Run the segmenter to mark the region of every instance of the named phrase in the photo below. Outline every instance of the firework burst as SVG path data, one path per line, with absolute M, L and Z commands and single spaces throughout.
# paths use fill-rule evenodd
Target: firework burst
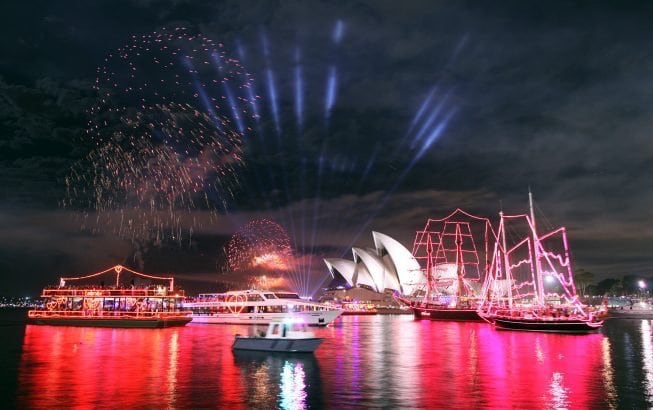
M 293 253 L 288 235 L 283 227 L 275 222 L 268 219 L 257 219 L 251 221 L 234 234 L 226 247 L 229 268 L 233 271 L 248 272 L 260 271 L 265 272 L 289 272 L 292 268 Z
M 226 210 L 228 203 L 239 183 L 238 172 L 243 167 L 242 142 L 249 129 L 251 100 L 251 79 L 237 60 L 228 57 L 222 45 L 202 35 L 191 34 L 182 28 L 133 37 L 129 43 L 107 57 L 103 66 L 98 68 L 95 87 L 99 97 L 89 111 L 91 118 L 88 125 L 87 136 L 93 147 L 89 155 L 73 168 L 67 180 L 66 206 L 86 209 L 96 213 L 96 227 L 108 227 L 122 236 L 142 240 L 173 238 L 180 241 L 187 226 L 191 228 L 198 222 L 189 214 L 196 209 L 208 210 L 213 215 Z

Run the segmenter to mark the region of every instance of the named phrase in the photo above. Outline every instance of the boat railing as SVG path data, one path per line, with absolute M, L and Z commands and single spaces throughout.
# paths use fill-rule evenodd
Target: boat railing
M 185 293 L 181 290 L 176 290 L 172 292 L 167 288 L 156 287 L 154 288 L 56 288 L 44 289 L 41 296 L 45 298 L 50 297 L 84 297 L 88 298 L 95 297 L 168 297 L 183 298 Z
M 110 311 L 96 310 L 92 311 L 82 310 L 77 311 L 63 310 L 28 310 L 28 318 L 60 317 L 63 318 L 76 318 L 117 319 L 139 319 L 162 318 L 185 316 L 189 316 L 193 313 L 190 311 L 118 311 Z
M 544 321 L 554 321 L 571 319 L 584 320 L 588 319 L 592 320 L 594 316 L 593 314 L 584 314 L 572 311 L 572 309 L 544 307 L 537 308 L 529 307 L 518 307 L 511 309 L 497 309 L 492 316 L 507 318 L 515 318 L 530 319 Z

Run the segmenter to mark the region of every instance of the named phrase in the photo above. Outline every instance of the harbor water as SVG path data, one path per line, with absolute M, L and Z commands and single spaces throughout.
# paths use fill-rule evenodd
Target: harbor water
M 612 319 L 596 334 L 570 335 L 499 331 L 484 323 L 416 321 L 410 315 L 344 316 L 328 327 L 313 329 L 325 341 L 314 354 L 234 353 L 231 348 L 235 334 L 247 334 L 253 327 L 230 325 L 189 325 L 185 327 L 162 329 L 128 329 L 61 327 L 25 325 L 21 311 L 2 311 L 0 347 L 3 351 L 0 364 L 3 368 L 1 396 L 8 399 L 3 406 L 23 408 L 288 408 L 475 408 L 653 408 L 653 321 L 641 319 Z

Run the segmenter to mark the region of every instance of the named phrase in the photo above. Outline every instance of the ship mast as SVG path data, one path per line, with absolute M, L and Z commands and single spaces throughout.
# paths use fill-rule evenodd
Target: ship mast
M 426 272 L 427 280 L 427 285 L 425 297 L 425 301 L 427 304 L 431 296 L 431 291 L 432 269 L 432 263 L 431 259 L 432 255 L 432 245 L 431 236 L 430 232 L 427 232 L 427 244 L 426 242 L 427 250 Z
M 456 249 L 457 280 L 458 281 L 457 292 L 457 298 L 456 303 L 458 303 L 460 298 L 463 294 L 464 283 L 463 279 L 464 273 L 464 262 L 462 252 L 462 236 L 460 230 L 460 225 L 456 223 L 456 235 L 455 239 Z
M 505 231 L 505 225 L 504 220 L 503 211 L 500 211 L 500 225 L 499 229 L 501 233 L 501 237 L 503 250 L 504 267 L 505 271 L 505 277 L 508 288 L 508 305 L 512 310 L 512 276 L 510 270 L 508 254 Z
M 534 278 L 536 285 L 537 299 L 539 304 L 542 305 L 544 304 L 544 296 L 543 281 L 541 273 L 540 260 L 539 248 L 540 246 L 539 239 L 537 235 L 536 224 L 535 220 L 533 202 L 532 193 L 529 186 L 529 199 L 530 221 L 530 226 L 532 233 L 533 237 L 534 251 L 534 262 L 533 266 L 534 270 Z

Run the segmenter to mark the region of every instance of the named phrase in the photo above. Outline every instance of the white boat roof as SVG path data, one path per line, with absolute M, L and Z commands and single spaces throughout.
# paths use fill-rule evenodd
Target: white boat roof
M 197 297 L 212 297 L 224 295 L 242 295 L 257 294 L 262 296 L 266 299 L 272 299 L 268 296 L 273 294 L 273 298 L 280 299 L 296 299 L 307 300 L 301 298 L 296 292 L 288 291 L 269 291 L 253 289 L 247 290 L 240 290 L 217 293 L 200 293 Z

